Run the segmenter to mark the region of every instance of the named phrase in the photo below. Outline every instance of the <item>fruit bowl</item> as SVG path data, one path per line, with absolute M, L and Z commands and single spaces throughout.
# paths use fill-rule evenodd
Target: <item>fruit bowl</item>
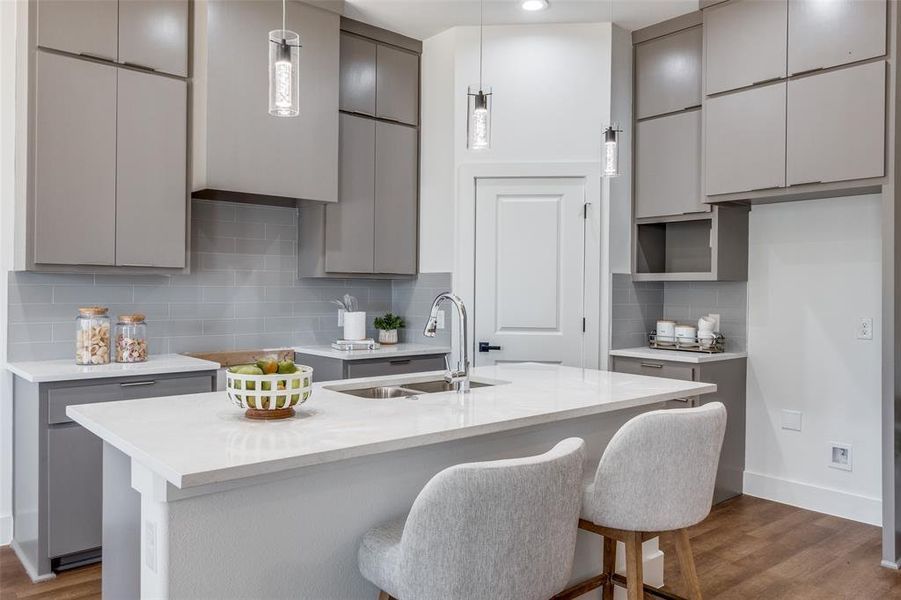
M 292 364 L 294 372 L 265 373 L 253 365 L 233 367 L 226 371 L 226 394 L 236 406 L 245 409 L 245 416 L 254 419 L 276 419 L 289 418 L 295 414 L 294 407 L 306 401 L 311 394 L 313 369 L 309 366 Z M 279 371 L 288 371 L 283 366 Z

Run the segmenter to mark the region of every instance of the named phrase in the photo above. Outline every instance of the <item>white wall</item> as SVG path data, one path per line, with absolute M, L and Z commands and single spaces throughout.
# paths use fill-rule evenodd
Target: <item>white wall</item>
M 17 2 L 0 2 L 0 545 L 8 544 L 12 535 L 12 385 L 10 373 L 1 367 L 6 361 L 7 339 L 8 272 L 12 267 L 13 260 L 14 214 L 16 186 L 15 165 L 16 138 L 15 134 L 16 122 L 16 48 Z
M 748 296 L 748 397 L 746 493 L 870 523 L 881 523 L 881 388 L 881 282 L 880 195 L 755 206 L 751 212 Z M 853 444 L 853 472 L 829 468 L 830 442 Z M 781 429 L 782 409 L 803 411 L 801 432 Z M 856 326 L 861 317 L 874 317 L 874 340 L 856 340 Z

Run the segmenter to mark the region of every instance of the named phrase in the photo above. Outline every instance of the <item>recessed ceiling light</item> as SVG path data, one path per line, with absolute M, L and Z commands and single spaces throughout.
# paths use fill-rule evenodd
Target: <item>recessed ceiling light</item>
M 528 11 L 538 11 L 547 9 L 549 6 L 548 0 L 522 0 L 521 5 L 522 9 Z

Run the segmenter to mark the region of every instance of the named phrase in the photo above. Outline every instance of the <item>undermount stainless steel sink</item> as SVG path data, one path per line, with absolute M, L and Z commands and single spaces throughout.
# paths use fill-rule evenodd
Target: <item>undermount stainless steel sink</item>
M 378 399 L 404 398 L 418 395 L 452 391 L 454 390 L 453 384 L 440 379 L 419 382 L 401 383 L 388 382 L 384 385 L 378 386 L 367 385 L 359 388 L 348 388 L 341 385 L 325 386 L 326 389 L 363 398 Z M 470 383 L 471 388 L 491 386 L 495 384 L 472 381 Z

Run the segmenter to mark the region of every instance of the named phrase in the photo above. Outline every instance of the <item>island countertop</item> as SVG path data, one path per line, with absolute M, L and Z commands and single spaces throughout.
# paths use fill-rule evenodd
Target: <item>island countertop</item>
M 450 392 L 426 394 L 408 398 L 365 399 L 322 388 L 385 382 L 418 382 L 442 377 L 441 372 L 317 383 L 309 400 L 298 409 L 297 417 L 281 421 L 251 421 L 220 392 L 69 406 L 67 415 L 116 448 L 179 488 L 199 486 L 481 435 L 696 396 L 716 391 L 715 385 L 537 363 L 521 363 L 473 368 L 472 380 L 496 385 L 475 388 L 465 395 Z

